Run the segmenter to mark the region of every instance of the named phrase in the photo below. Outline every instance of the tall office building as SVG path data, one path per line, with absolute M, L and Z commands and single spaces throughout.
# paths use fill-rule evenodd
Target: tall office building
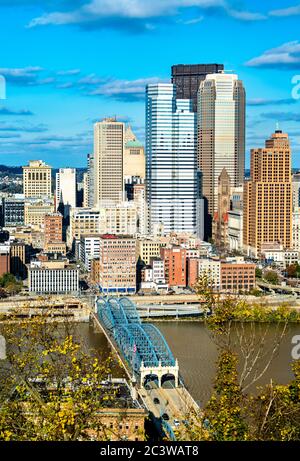
M 224 70 L 224 66 L 221 64 L 200 64 L 186 65 L 181 64 L 172 66 L 172 83 L 176 85 L 176 99 L 191 99 L 193 103 L 193 111 L 197 113 L 197 95 L 199 88 L 201 82 L 205 79 L 208 74 L 217 73 Z
M 149 84 L 146 90 L 146 193 L 149 212 L 150 228 L 151 232 L 159 223 L 164 223 L 164 231 L 167 233 L 172 231 L 202 233 L 198 226 L 200 220 L 196 213 L 201 211 L 201 207 L 197 207 L 197 203 L 201 201 L 200 176 L 197 171 L 196 152 L 196 115 L 192 109 L 192 104 L 190 100 L 176 99 L 176 87 L 172 84 Z
M 51 185 L 51 166 L 47 165 L 41 160 L 33 160 L 35 161 L 30 161 L 28 166 L 23 166 L 23 192 L 26 198 L 43 198 L 52 196 Z
M 244 221 L 243 238 L 244 248 L 250 256 L 256 257 L 261 253 L 261 249 L 264 244 L 272 244 L 281 245 L 288 250 L 292 245 L 292 187 L 291 164 L 291 153 L 288 135 L 278 130 L 266 141 L 265 148 L 251 149 L 251 179 L 245 182 L 244 191 Z
M 87 159 L 87 187 L 88 191 L 87 204 L 88 207 L 93 207 L 94 205 L 94 158 L 93 154 L 88 154 Z
M 123 171 L 124 177 L 124 182 L 132 177 L 138 177 L 144 180 L 145 178 L 145 156 L 144 147 L 142 143 L 138 141 L 138 140 L 132 131 L 131 126 L 126 126 L 125 137 L 124 162 L 124 167 Z
M 123 182 L 123 164 L 125 141 L 125 126 L 123 122 L 117 122 L 115 119 L 109 118 L 94 124 L 94 205 L 98 205 L 105 201 L 110 200 L 118 202 L 122 200 L 124 187 Z
M 293 203 L 293 209 L 296 210 L 300 208 L 300 172 L 298 172 L 294 174 L 293 173 L 292 177 Z
M 206 79 L 201 83 L 198 94 L 198 168 L 202 171 L 203 191 L 206 208 L 206 237 L 211 236 L 211 224 L 213 213 L 217 211 L 218 203 L 218 179 L 224 167 L 230 178 L 232 188 L 242 184 L 244 177 L 245 149 L 245 92 L 242 81 L 238 80 L 238 76 L 234 74 L 219 73 L 207 75 Z
M 61 168 L 57 174 L 56 172 L 56 208 L 57 210 L 62 203 L 64 207 L 67 211 L 71 207 L 76 208 L 76 169 L 72 168 Z M 69 211 L 65 214 L 69 215 Z

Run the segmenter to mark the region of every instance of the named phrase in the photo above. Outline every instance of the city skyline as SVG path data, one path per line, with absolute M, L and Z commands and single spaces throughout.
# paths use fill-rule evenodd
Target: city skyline
M 171 65 L 181 64 L 216 63 L 224 64 L 226 70 L 237 73 L 245 86 L 247 94 L 247 121 L 246 168 L 249 168 L 250 148 L 259 147 L 279 122 L 281 129 L 290 135 L 293 167 L 300 167 L 299 101 L 291 96 L 297 81 L 291 79 L 300 73 L 300 45 L 296 31 L 300 13 L 297 1 L 276 0 L 268 8 L 257 1 L 245 1 L 239 9 L 233 5 L 237 2 L 204 1 L 198 0 L 186 2 L 173 1 L 148 3 L 141 0 L 120 2 L 113 7 L 103 0 L 39 2 L 32 0 L 0 2 L 0 35 L 5 46 L 2 52 L 0 71 L 7 81 L 7 100 L 0 100 L 0 164 L 25 165 L 29 160 L 40 158 L 54 167 L 86 167 L 86 154 L 93 151 L 93 123 L 109 116 L 116 116 L 118 120 L 130 123 L 139 140 L 144 142 L 145 87 L 147 83 L 171 82 Z

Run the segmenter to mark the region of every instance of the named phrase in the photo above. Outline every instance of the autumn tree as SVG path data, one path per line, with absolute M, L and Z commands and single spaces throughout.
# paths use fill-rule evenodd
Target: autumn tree
M 7 341 L 7 359 L 0 361 L 0 440 L 34 440 L 47 441 L 100 440 L 121 439 L 122 434 L 103 423 L 101 411 L 108 406 L 115 407 L 117 402 L 116 393 L 113 387 L 102 386 L 111 370 L 112 358 L 104 360 L 96 351 L 86 352 L 83 347 L 75 338 L 72 324 L 66 323 L 50 323 L 46 315 L 37 318 L 1 323 L 1 333 Z

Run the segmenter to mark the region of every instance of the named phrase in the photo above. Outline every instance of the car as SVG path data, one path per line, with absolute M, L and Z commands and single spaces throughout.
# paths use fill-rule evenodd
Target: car
M 162 415 L 162 419 L 166 421 L 168 421 L 170 419 L 168 415 L 169 414 L 163 413 Z
M 174 420 L 173 422 L 175 427 L 179 427 L 180 425 L 180 424 L 179 420 L 175 419 Z
M 160 403 L 159 399 L 155 397 L 153 400 L 154 404 L 160 404 Z

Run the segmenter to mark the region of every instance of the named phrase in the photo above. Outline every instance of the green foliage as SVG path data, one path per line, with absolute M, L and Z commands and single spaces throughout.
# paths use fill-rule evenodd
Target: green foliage
M 286 268 L 287 276 L 291 278 L 297 277 L 298 279 L 300 276 L 300 265 L 297 263 L 290 265 Z
M 266 272 L 265 272 L 263 277 L 265 281 L 271 284 L 278 285 L 279 281 L 279 279 L 278 274 L 274 271 L 270 270 Z
M 102 383 L 110 372 L 111 359 L 104 360 L 94 351 L 84 352 L 81 345 L 75 341 L 71 332 L 73 326 L 59 324 L 60 329 L 65 328 L 64 334 L 58 334 L 58 325 L 54 323 L 49 324 L 46 319 L 40 317 L 16 323 L 12 322 L 2 325 L 1 331 L 7 342 L 7 361 L 0 361 L 0 440 L 29 441 L 112 440 L 122 439 L 122 434 L 104 424 L 100 411 L 108 406 L 116 408 L 116 390 L 103 387 Z M 119 418 L 122 419 L 122 410 Z
M 248 430 L 244 408 L 244 397 L 238 382 L 238 378 L 237 365 L 238 361 L 236 355 L 229 351 L 222 351 L 218 362 L 216 378 L 214 388 L 214 392 L 207 405 L 204 411 L 204 419 L 209 421 L 209 436 L 210 440 L 225 441 L 248 440 Z
M 23 284 L 21 281 L 17 281 L 14 275 L 10 273 L 6 273 L 1 277 L 0 278 L 0 287 L 1 287 L 9 294 L 15 294 L 20 292 L 23 286 Z
M 261 280 L 262 276 L 262 270 L 258 268 L 256 268 L 255 272 L 256 278 L 260 278 Z

